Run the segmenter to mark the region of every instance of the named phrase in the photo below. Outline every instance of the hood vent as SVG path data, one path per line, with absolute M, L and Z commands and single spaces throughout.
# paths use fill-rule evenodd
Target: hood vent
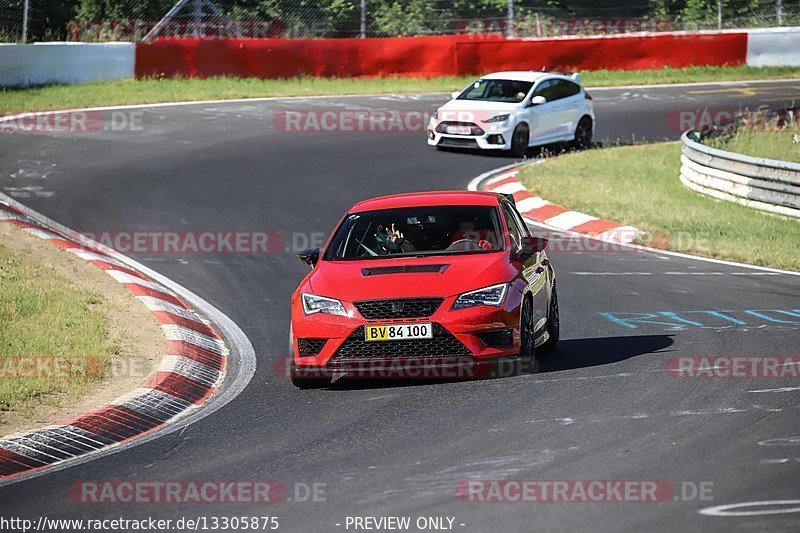
M 447 264 L 441 265 L 415 265 L 393 266 L 385 267 L 363 268 L 361 271 L 363 276 L 370 276 L 390 274 L 419 273 L 442 273 L 451 265 Z

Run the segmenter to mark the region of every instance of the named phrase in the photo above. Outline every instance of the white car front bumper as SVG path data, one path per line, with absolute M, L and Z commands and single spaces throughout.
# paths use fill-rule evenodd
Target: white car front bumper
M 479 127 L 485 131 L 482 135 L 448 134 L 436 130 L 440 123 L 431 121 L 426 132 L 428 144 L 432 146 L 443 146 L 457 148 L 495 150 L 509 150 L 511 147 L 511 140 L 513 133 L 514 125 L 510 120 L 501 123 L 483 124 Z

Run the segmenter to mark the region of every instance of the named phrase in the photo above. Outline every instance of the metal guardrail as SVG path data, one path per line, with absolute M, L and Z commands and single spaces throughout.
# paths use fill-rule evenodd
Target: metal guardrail
M 698 132 L 690 130 L 681 135 L 682 145 L 680 180 L 685 186 L 699 193 L 719 199 L 778 214 L 800 218 L 800 164 L 761 158 L 756 158 L 708 147 L 698 142 L 700 137 Z

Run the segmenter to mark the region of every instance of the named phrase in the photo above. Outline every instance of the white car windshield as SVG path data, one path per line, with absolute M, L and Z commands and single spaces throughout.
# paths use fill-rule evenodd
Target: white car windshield
M 458 100 L 488 101 L 493 102 L 518 103 L 522 101 L 530 91 L 534 82 L 500 79 L 480 79 L 475 82 L 458 96 Z

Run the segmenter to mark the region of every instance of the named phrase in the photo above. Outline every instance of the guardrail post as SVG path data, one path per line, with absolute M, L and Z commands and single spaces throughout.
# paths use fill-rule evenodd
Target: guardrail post
M 24 0 L 23 10 L 22 31 L 22 38 L 21 40 L 23 44 L 27 42 L 28 27 L 29 5 L 29 0 Z
M 511 39 L 514 35 L 515 31 L 514 30 L 515 19 L 514 10 L 514 0 L 508 0 L 507 23 L 507 38 Z
M 360 26 L 360 38 L 366 38 L 366 0 L 361 0 Z

